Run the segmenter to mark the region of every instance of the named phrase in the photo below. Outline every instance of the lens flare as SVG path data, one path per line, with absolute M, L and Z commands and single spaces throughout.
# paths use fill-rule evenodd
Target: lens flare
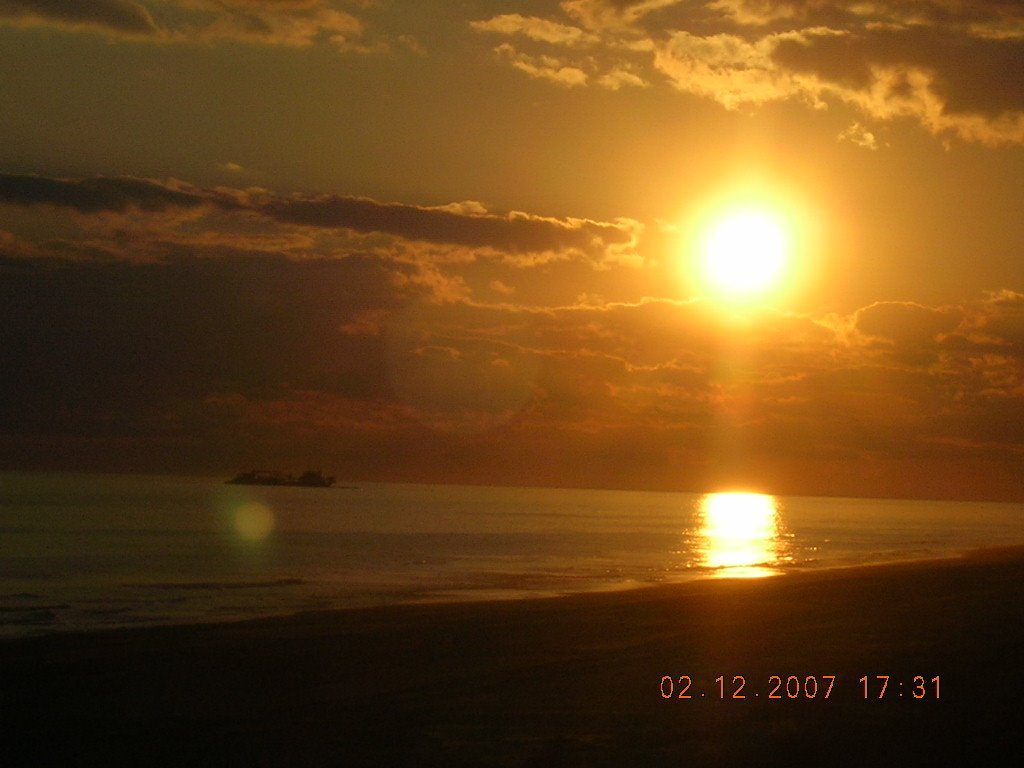
M 251 543 L 256 543 L 265 540 L 272 532 L 275 526 L 275 521 L 273 513 L 270 508 L 259 502 L 251 501 L 239 505 L 233 510 L 232 521 L 233 527 L 238 536 L 244 541 Z

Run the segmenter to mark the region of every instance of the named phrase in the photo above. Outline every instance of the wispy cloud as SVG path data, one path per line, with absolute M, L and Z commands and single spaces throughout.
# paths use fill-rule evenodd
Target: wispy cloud
M 678 90 L 712 98 L 729 109 L 800 97 L 817 107 L 824 106 L 820 96 L 824 90 L 823 84 L 813 78 L 803 78 L 778 66 L 772 55 L 783 42 L 804 45 L 813 37 L 842 35 L 844 33 L 827 28 L 814 28 L 800 31 L 772 34 L 750 42 L 738 36 L 724 33 L 701 37 L 684 31 L 674 32 L 667 41 L 656 48 L 654 64 Z
M 322 40 L 345 52 L 370 53 L 388 50 L 389 44 L 385 40 L 368 36 L 363 22 L 352 13 L 340 9 L 330 0 L 165 0 L 161 3 L 136 0 L 0 0 L 0 22 L 22 25 L 47 25 L 71 31 L 90 31 L 103 33 L 110 37 L 168 43 L 184 43 L 202 41 L 232 40 L 258 44 L 305 47 Z
M 598 37 L 578 27 L 543 18 L 516 14 L 503 14 L 487 20 L 470 22 L 470 27 L 479 32 L 489 32 L 507 35 L 520 35 L 536 41 L 571 46 L 598 42 Z
M 782 2 L 774 2 L 770 0 L 714 0 L 706 4 L 708 8 L 720 12 L 738 24 L 760 26 L 781 20 L 792 20 L 800 14 L 800 6 L 804 3 Z
M 611 35 L 616 34 L 629 33 L 636 29 L 636 25 L 650 15 L 662 9 L 669 8 L 680 4 L 683 0 L 564 0 L 559 4 L 564 13 L 588 29 L 593 31 Z
M 249 42 L 302 47 L 322 39 L 343 50 L 370 52 L 376 46 L 363 40 L 365 29 L 361 21 L 350 13 L 338 9 L 326 0 L 178 0 L 184 9 L 195 12 L 188 25 L 173 30 L 174 34 L 186 39 L 192 35 L 208 39 L 233 39 Z
M 554 56 L 544 55 L 530 55 L 519 52 L 510 43 L 502 43 L 494 49 L 499 60 L 506 62 L 516 69 L 532 77 L 547 80 L 560 85 L 569 87 L 586 85 L 588 78 L 587 73 L 582 69 Z
M 138 36 L 150 36 L 158 33 L 158 28 L 147 8 L 142 4 L 133 0 L 92 0 L 86 3 L 79 0 L 0 0 L 0 22 L 28 25 L 54 25 L 73 29 L 77 28 L 92 29 L 119 35 Z
M 867 129 L 859 122 L 855 122 L 838 134 L 838 141 L 847 141 L 865 149 L 874 151 L 878 149 L 879 144 L 875 134 Z
M 714 100 L 729 109 L 752 109 L 771 102 L 796 100 L 818 110 L 837 105 L 853 110 L 862 129 L 844 137 L 869 147 L 875 123 L 912 119 L 937 136 L 993 145 L 1024 143 L 1024 100 L 1017 76 L 1024 64 L 1024 12 L 1014 4 L 986 0 L 980 3 L 811 0 L 771 3 L 760 0 L 717 0 L 702 4 L 683 4 L 669 1 L 624 3 L 607 0 L 570 0 L 561 4 L 559 13 L 550 17 L 499 17 L 473 23 L 476 31 L 517 37 L 523 44 L 514 49 L 506 42 L 504 61 L 531 76 L 567 84 L 567 78 L 555 74 L 562 69 L 579 70 L 573 85 L 615 85 L 666 82 L 680 92 Z M 526 43 L 547 46 L 544 52 L 528 49 Z

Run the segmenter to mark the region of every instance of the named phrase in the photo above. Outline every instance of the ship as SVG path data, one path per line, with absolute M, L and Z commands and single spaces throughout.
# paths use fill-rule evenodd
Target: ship
M 231 479 L 226 481 L 227 484 L 280 486 L 317 487 L 332 487 L 337 479 L 332 476 L 326 476 L 318 471 L 307 471 L 296 477 L 292 475 L 270 470 L 254 470 L 237 475 Z

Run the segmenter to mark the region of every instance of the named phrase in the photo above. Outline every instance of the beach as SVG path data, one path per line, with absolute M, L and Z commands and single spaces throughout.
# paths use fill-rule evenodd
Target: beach
M 1007 548 L 942 560 L 789 574 L 765 579 L 713 579 L 636 590 L 518 601 L 403 606 L 316 613 L 241 622 L 47 635 L 0 642 L 0 719 L 5 765 L 82 764 L 126 765 L 567 766 L 652 766 L 1013 764 L 1024 752 L 1017 733 L 1024 690 L 1024 548 Z

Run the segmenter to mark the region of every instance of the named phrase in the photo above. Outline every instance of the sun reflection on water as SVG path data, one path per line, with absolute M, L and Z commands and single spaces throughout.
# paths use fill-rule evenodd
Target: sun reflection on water
M 778 567 L 786 558 L 783 550 L 784 542 L 780 527 L 778 503 L 772 495 L 747 492 L 721 492 L 707 494 L 701 498 L 699 505 L 698 524 L 694 543 L 700 566 L 715 570 L 720 577 L 762 577 L 778 573 Z

